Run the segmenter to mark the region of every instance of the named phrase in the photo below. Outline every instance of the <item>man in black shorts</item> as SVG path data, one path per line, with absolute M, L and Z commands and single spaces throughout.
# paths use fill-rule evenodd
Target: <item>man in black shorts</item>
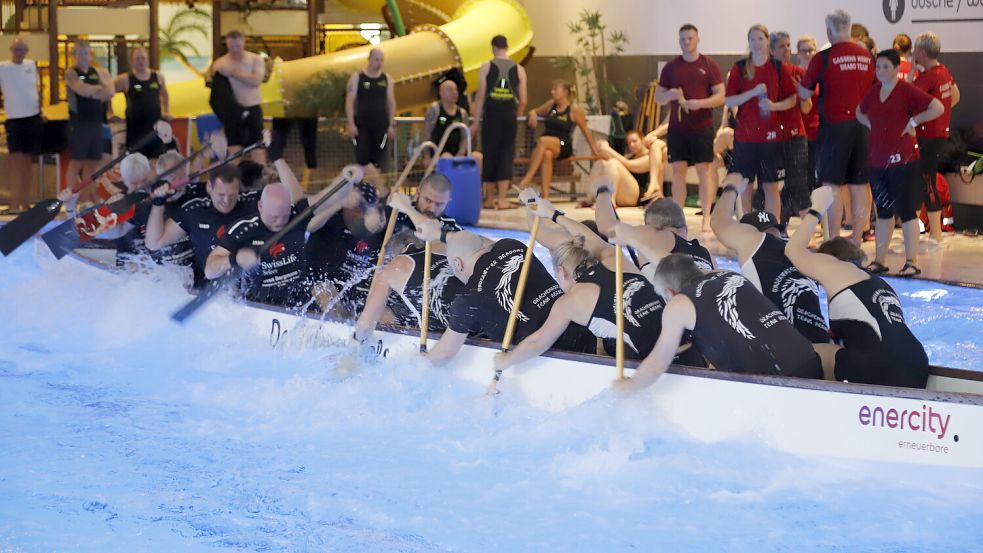
M 382 70 L 385 55 L 380 48 L 370 49 L 366 70 L 351 74 L 346 89 L 345 107 L 347 123 L 347 131 L 355 146 L 356 162 L 363 167 L 369 181 L 378 187 L 382 184 L 379 180 L 378 170 L 383 164 L 386 145 L 391 143 L 395 137 L 395 127 L 396 105 L 393 82 L 390 76 Z
M 515 153 L 516 113 L 524 113 L 527 101 L 526 71 L 508 57 L 508 43 L 505 36 L 496 34 L 491 43 L 494 59 L 481 65 L 471 127 L 472 135 L 476 134 L 481 123 L 482 181 L 488 196 L 485 206 L 503 209 L 509 207 L 506 195 L 512 178 Z
M 812 98 L 815 85 L 819 85 L 819 110 L 820 116 L 818 174 L 818 181 L 827 186 L 849 185 L 852 210 L 853 240 L 860 244 L 865 223 L 869 218 L 871 206 L 867 158 L 868 130 L 856 120 L 856 109 L 875 80 L 873 58 L 866 48 L 853 41 L 850 36 L 851 22 L 849 14 L 839 8 L 826 16 L 826 31 L 832 46 L 821 51 L 813 57 L 805 74 L 798 85 L 799 96 L 803 99 Z M 844 204 L 836 193 L 828 215 L 828 227 L 831 236 L 839 236 Z
M 225 41 L 228 53 L 215 60 L 207 72 L 209 76 L 220 74 L 229 80 L 235 100 L 242 109 L 240 118 L 222 121 L 225 128 L 230 153 L 234 153 L 246 146 L 259 142 L 262 138 L 263 122 L 262 99 L 259 88 L 265 77 L 265 66 L 261 57 L 257 54 L 245 50 L 245 37 L 239 30 L 232 30 L 226 34 Z M 255 161 L 262 164 L 266 163 L 265 149 L 257 148 L 250 153 L 250 157 Z
M 725 90 L 719 66 L 714 60 L 698 53 L 699 37 L 697 28 L 691 24 L 685 24 L 679 29 L 679 43 L 683 54 L 666 64 L 661 73 L 656 92 L 656 99 L 659 105 L 669 105 L 668 160 L 672 167 L 672 199 L 682 207 L 686 198 L 686 173 L 690 165 L 694 166 L 699 179 L 701 207 L 703 211 L 702 231 L 708 231 L 711 207 L 716 195 L 716 179 L 710 175 L 710 165 L 714 158 L 713 144 L 714 140 L 713 109 L 724 104 Z
M 68 179 L 66 186 L 71 187 L 81 180 L 86 180 L 97 169 L 104 154 L 104 128 L 108 103 L 115 93 L 110 75 L 105 70 L 92 66 L 92 53 L 90 44 L 84 40 L 76 40 L 74 51 L 76 65 L 65 70 L 65 81 L 69 107 L 69 154 L 70 160 L 67 171 Z M 79 209 L 84 209 L 86 204 L 96 201 L 95 186 L 90 186 L 81 192 L 79 199 Z
M 169 98 L 164 77 L 161 72 L 150 69 L 147 51 L 141 47 L 131 49 L 130 58 L 131 65 L 130 71 L 118 75 L 114 82 L 114 89 L 125 94 L 127 100 L 126 115 L 126 146 L 129 151 L 135 151 L 143 154 L 152 161 L 157 159 L 167 149 L 176 148 L 176 143 L 163 144 L 158 137 L 139 150 L 129 150 L 141 139 L 154 130 L 154 126 L 161 118 L 170 122 L 169 107 Z
M 29 208 L 29 188 L 36 156 L 40 155 L 43 118 L 40 112 L 41 101 L 37 66 L 34 60 L 25 59 L 29 47 L 22 38 L 16 37 L 11 43 L 11 60 L 0 63 L 0 89 L 3 95 L 10 160 L 9 170 L 11 197 L 9 209 L 3 214 L 13 215 L 21 213 Z

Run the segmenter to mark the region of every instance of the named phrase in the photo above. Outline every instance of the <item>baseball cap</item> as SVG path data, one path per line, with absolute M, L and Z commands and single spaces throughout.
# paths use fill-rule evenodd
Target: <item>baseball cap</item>
M 780 224 L 776 216 L 769 212 L 762 210 L 753 210 L 742 217 L 740 222 L 744 224 L 748 224 L 763 232 L 770 228 L 775 228 L 779 230 L 784 230 L 784 225 Z

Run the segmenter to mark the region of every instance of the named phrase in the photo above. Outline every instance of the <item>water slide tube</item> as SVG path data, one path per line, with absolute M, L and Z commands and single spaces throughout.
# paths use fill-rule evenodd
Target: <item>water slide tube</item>
M 523 7 L 516 0 L 399 0 L 400 10 L 408 28 L 413 28 L 408 35 L 383 42 L 379 46 L 385 53 L 385 70 L 395 82 L 397 102 L 400 112 L 422 108 L 435 99 L 431 83 L 438 75 L 454 67 L 460 67 L 466 75 L 469 90 L 476 90 L 479 66 L 492 58 L 490 43 L 492 36 L 503 33 L 509 40 L 509 56 L 516 61 L 522 61 L 529 52 L 533 35 L 531 23 Z M 363 46 L 342 51 L 289 61 L 276 63 L 270 79 L 261 86 L 264 113 L 269 116 L 307 116 L 291 101 L 311 76 L 323 71 L 349 74 L 364 68 L 371 46 Z M 207 102 L 209 91 L 200 79 L 168 85 L 171 114 L 177 117 L 190 117 L 211 112 Z M 348 5 L 377 17 L 385 0 L 343 0 Z M 125 113 L 125 98 L 117 93 L 113 106 L 117 114 Z M 58 111 L 64 112 L 66 104 L 62 103 L 49 116 L 58 117 Z

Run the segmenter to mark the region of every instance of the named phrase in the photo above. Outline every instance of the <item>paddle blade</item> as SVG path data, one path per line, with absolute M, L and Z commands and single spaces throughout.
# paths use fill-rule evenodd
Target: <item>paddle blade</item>
M 82 240 L 77 231 L 75 219 L 68 219 L 53 229 L 43 234 L 42 238 L 49 248 L 56 259 L 60 259 L 72 252 L 82 244 Z
M 212 281 L 203 289 L 199 291 L 198 295 L 178 310 L 171 315 L 171 319 L 182 324 L 209 301 L 209 300 L 219 292 L 232 277 L 228 273 L 220 278 Z
M 0 251 L 5 256 L 9 255 L 56 217 L 61 209 L 62 201 L 55 199 L 48 199 L 40 202 L 30 209 L 0 228 Z

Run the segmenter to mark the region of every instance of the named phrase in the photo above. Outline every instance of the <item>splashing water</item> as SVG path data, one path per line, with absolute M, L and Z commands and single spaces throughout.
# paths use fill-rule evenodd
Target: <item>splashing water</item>
M 358 371 L 341 380 L 333 377 L 333 359 L 351 352 L 338 343 L 314 342 L 302 350 L 279 344 L 249 325 L 228 299 L 218 299 L 185 328 L 172 324 L 166 315 L 187 299 L 178 278 L 165 274 L 112 275 L 69 261 L 35 260 L 28 247 L 0 261 L 0 303 L 9 315 L 0 324 L 0 548 L 6 551 L 416 551 L 973 551 L 983 539 L 983 478 L 978 471 L 800 458 L 772 450 L 753 440 L 704 443 L 677 432 L 641 395 L 622 398 L 607 393 L 558 414 L 537 410 L 508 395 L 491 400 L 476 386 L 406 355 L 364 356 Z M 909 290 L 902 300 L 922 301 Z

